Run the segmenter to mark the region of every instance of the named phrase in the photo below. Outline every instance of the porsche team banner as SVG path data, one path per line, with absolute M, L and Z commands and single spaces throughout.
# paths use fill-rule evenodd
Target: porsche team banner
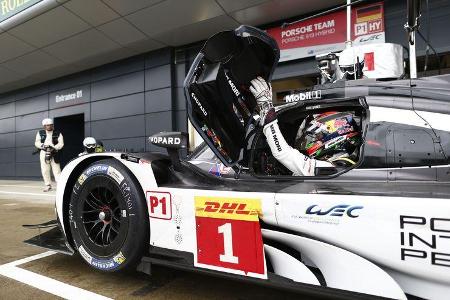
M 314 18 L 285 27 L 277 27 L 266 30 L 277 42 L 280 49 L 280 61 L 284 61 L 313 56 L 327 52 L 343 50 L 345 46 L 347 26 L 346 23 L 346 9 L 326 15 Z M 355 44 L 385 43 L 384 18 L 384 6 L 383 2 L 379 2 L 373 4 L 362 6 L 352 7 L 352 39 Z

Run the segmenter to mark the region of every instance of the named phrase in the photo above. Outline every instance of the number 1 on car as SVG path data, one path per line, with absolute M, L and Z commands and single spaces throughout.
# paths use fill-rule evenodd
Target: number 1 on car
M 223 234 L 224 244 L 224 254 L 220 254 L 220 261 L 225 262 L 237 264 L 239 263 L 239 258 L 233 255 L 233 247 L 232 232 L 232 228 L 231 223 L 226 223 L 218 227 L 218 233 Z
M 263 244 L 259 219 L 259 214 L 261 207 L 259 199 L 248 199 L 220 197 L 195 196 L 195 213 L 197 249 L 196 266 L 213 269 L 220 268 L 231 273 L 247 275 L 252 272 L 253 276 L 260 276 L 265 279 L 266 273 Z

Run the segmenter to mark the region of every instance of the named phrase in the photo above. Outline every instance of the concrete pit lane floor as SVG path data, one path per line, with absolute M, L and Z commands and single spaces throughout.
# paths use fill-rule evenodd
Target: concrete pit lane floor
M 131 271 L 124 273 L 104 273 L 91 269 L 78 255 L 70 256 L 59 254 L 53 254 L 37 259 L 32 256 L 48 252 L 44 249 L 24 244 L 23 241 L 38 234 L 38 230 L 23 228 L 22 224 L 38 224 L 54 219 L 54 192 L 42 193 L 42 183 L 30 181 L 16 181 L 0 180 L 0 275 L 0 299 L 56 299 L 60 298 L 75 299 L 192 299 L 238 299 L 242 300 L 251 299 L 312 299 L 297 294 L 252 284 L 245 283 L 189 272 L 184 272 L 163 267 L 152 267 L 153 276 Z M 17 261 L 22 259 L 26 261 Z

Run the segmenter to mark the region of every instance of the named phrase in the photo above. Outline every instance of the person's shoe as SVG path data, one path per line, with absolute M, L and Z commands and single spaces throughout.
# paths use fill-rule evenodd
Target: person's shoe
M 43 192 L 48 192 L 52 190 L 52 186 L 51 185 L 47 185 L 45 189 L 44 188 Z

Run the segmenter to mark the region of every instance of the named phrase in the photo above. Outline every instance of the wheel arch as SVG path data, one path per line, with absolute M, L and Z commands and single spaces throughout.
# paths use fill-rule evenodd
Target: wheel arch
M 90 165 L 96 162 L 106 159 L 113 159 L 117 162 L 121 164 L 128 172 L 129 176 L 133 179 L 138 186 L 139 191 L 145 200 L 145 195 L 143 183 L 146 179 L 141 177 L 143 176 L 136 177 L 136 173 L 130 168 L 129 164 L 134 164 L 137 166 L 138 164 L 130 162 L 125 162 L 120 159 L 120 156 L 112 155 L 97 155 L 89 156 L 84 159 L 77 162 L 75 166 L 71 168 L 70 175 L 69 173 L 65 182 L 64 189 L 61 199 L 62 203 L 61 208 L 61 214 L 57 213 L 58 217 L 62 216 L 62 222 L 60 219 L 60 225 L 62 225 L 63 231 L 66 236 L 67 241 L 73 249 L 75 249 L 72 235 L 70 230 L 69 217 L 69 209 L 70 199 L 72 194 L 72 190 L 76 181 L 85 169 Z M 148 217 L 148 209 L 146 212 Z M 149 230 L 149 234 L 150 236 L 150 228 Z

